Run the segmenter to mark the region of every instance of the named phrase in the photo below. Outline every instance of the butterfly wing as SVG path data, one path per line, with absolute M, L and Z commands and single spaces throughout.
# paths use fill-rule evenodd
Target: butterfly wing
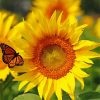
M 14 55 L 7 55 L 3 54 L 2 58 L 4 63 L 9 64 L 14 57 Z
M 19 55 L 15 57 L 14 56 L 14 60 L 13 58 L 8 65 L 9 68 L 13 68 L 15 66 L 20 66 L 24 64 L 24 62 L 23 58 Z
M 4 63 L 8 64 L 8 68 L 9 67 L 11 68 L 15 66 L 19 66 L 23 65 L 24 62 L 22 57 L 21 56 L 17 54 L 15 50 L 9 46 L 3 43 L 1 43 L 0 46 L 2 50 L 3 55 L 2 58 Z
M 3 43 L 1 43 L 0 46 L 2 50 L 3 55 L 14 55 L 16 52 L 14 49 L 7 45 Z
M 14 57 L 16 53 L 16 51 L 14 49 L 7 45 L 3 43 L 1 43 L 0 46 L 2 50 L 3 56 L 2 55 L 3 62 L 7 64 L 10 63 L 10 62 Z

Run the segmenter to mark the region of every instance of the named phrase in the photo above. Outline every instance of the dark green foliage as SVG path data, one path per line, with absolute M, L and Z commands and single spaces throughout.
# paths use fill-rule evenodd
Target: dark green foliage
M 32 4 L 31 0 L 0 0 L 1 1 L 1 5 L 0 3 L 1 7 L 0 8 L 3 9 L 13 12 L 14 12 L 21 15 L 25 16 L 30 10 L 32 6 Z

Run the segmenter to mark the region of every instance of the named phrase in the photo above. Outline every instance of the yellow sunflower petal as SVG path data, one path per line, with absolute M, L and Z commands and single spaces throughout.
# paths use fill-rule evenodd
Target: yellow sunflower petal
M 48 97 L 48 100 L 50 100 L 52 95 L 53 95 L 54 91 L 54 82 L 53 80 L 49 91 L 46 99 L 47 100 Z
M 58 100 L 62 100 L 62 92 L 59 82 L 60 81 L 54 80 L 54 87 L 55 93 L 58 99 Z
M 100 57 L 100 54 L 97 53 L 92 51 L 83 50 L 80 50 L 76 51 L 76 54 L 77 58 L 82 58 L 82 57 L 90 59 L 91 58 L 93 58 Z
M 92 66 L 92 64 L 88 64 L 84 62 L 75 61 L 75 66 L 81 68 L 88 68 Z
M 36 69 L 36 67 L 34 67 L 30 62 L 30 66 L 27 65 L 27 63 L 29 64 L 28 60 L 27 62 L 24 60 L 24 65 L 22 66 L 18 66 L 20 67 L 16 66 L 10 70 L 13 70 L 11 71 L 20 72 L 18 73 L 23 72 L 28 72 Z
M 37 32 L 35 31 L 34 30 L 30 24 L 28 23 L 25 22 L 27 21 L 23 21 L 19 23 L 14 27 L 14 29 L 12 30 L 16 31 L 17 29 L 17 33 L 15 35 L 15 32 L 12 32 L 12 36 L 13 36 L 18 35 L 19 32 L 19 35 L 22 41 L 24 38 L 27 42 L 31 42 L 31 41 L 34 37 L 32 33 L 33 33 Z M 22 35 L 23 33 L 24 35 L 25 36 Z M 18 38 L 17 36 L 16 38 Z M 12 37 L 12 38 L 13 38 L 14 37 Z
M 9 41 L 17 38 L 21 36 L 21 34 L 19 32 L 20 29 L 23 29 L 23 22 L 21 22 L 19 23 L 10 30 L 10 37 L 8 34 L 8 39 Z
M 70 14 L 74 15 L 75 16 L 81 14 L 80 9 L 80 5 L 79 7 L 80 3 L 80 0 L 78 0 L 74 2 L 73 3 L 69 8 L 68 10 Z
M 6 36 L 10 29 L 14 20 L 14 15 L 13 15 L 9 17 L 8 18 L 4 24 L 4 28 L 3 32 L 4 38 Z
M 83 78 L 80 77 L 76 75 L 74 75 L 77 80 L 81 83 L 81 88 L 84 89 L 84 82 Z
M 29 71 L 29 72 L 22 75 L 18 76 L 13 80 L 16 81 L 24 81 L 25 80 L 30 81 L 34 76 L 37 72 L 36 71 L 32 72 L 34 71 Z M 29 79 L 29 77 L 30 77 L 30 78 Z
M 16 42 L 16 46 L 21 48 L 20 49 L 24 50 L 30 46 L 28 43 L 25 39 L 22 39 L 22 36 L 21 35 L 18 35 L 18 36 L 16 34 L 14 37 L 16 36 L 16 38 L 11 39 L 12 41 L 11 42 L 14 44 Z M 26 45 L 21 45 L 21 44 L 26 44 Z M 18 33 L 19 34 L 19 33 Z M 21 46 L 20 45 L 21 45 Z
M 15 77 L 19 74 L 18 73 L 14 71 L 13 71 L 10 69 L 9 69 L 12 76 Z
M 29 20 L 31 21 L 27 21 L 27 23 L 30 23 L 31 28 L 30 26 L 31 30 L 33 30 L 33 35 L 37 35 L 35 36 L 40 37 L 44 34 L 40 34 L 40 31 L 45 33 L 49 33 L 49 29 L 48 25 L 49 27 L 48 23 L 47 18 L 46 18 L 42 15 L 40 11 L 37 13 L 32 12 L 30 15 L 32 16 L 27 20 L 31 19 Z M 40 18 L 40 16 L 41 16 L 41 17 Z
M 82 61 L 90 64 L 93 64 L 93 61 L 86 57 L 84 56 L 79 57 L 81 56 L 78 57 L 74 60 L 78 61 Z
M 41 73 L 37 73 L 37 75 L 36 73 L 30 81 L 33 82 L 34 82 L 34 80 L 41 76 L 42 77 Z
M 66 82 L 66 80 L 63 76 L 63 78 L 59 79 L 59 84 L 61 84 L 61 86 L 62 90 L 63 90 L 69 94 L 71 93 L 71 92 Z
M 19 91 L 29 82 L 27 81 L 22 81 L 19 85 L 18 89 Z
M 77 21 L 75 17 L 71 15 L 62 23 L 61 23 L 63 30 L 65 30 L 67 34 L 66 38 L 68 38 L 72 35 L 70 33 L 72 32 L 73 33 L 77 25 Z M 61 17 L 61 16 L 60 15 L 60 17 Z M 58 18 L 59 18 L 59 17 L 58 16 Z
M 78 43 L 74 46 L 74 50 L 82 49 L 86 50 L 85 49 L 91 50 L 99 46 L 100 46 L 100 43 L 97 43 L 93 41 L 85 40 L 80 40 L 79 43 Z
M 38 86 L 38 90 L 40 98 L 42 99 L 43 91 L 46 84 L 47 78 L 48 77 L 44 77 L 42 81 Z
M 66 81 L 66 85 L 67 84 L 70 91 L 69 96 L 70 96 L 72 100 L 74 100 L 74 96 L 75 86 L 75 78 L 73 74 L 72 73 L 68 73 L 65 77 Z M 71 85 L 71 83 L 72 83 L 72 84 Z
M 28 92 L 29 90 L 33 88 L 41 82 L 43 78 L 42 74 L 41 76 L 38 77 L 33 80 L 33 82 L 30 82 L 27 86 L 24 92 Z
M 4 20 L 8 15 L 8 13 L 2 12 L 0 12 L 0 37 L 2 34 L 3 28 L 4 26 L 3 27 L 4 21 Z
M 42 37 L 42 35 L 36 33 L 39 33 L 39 29 L 35 29 L 36 26 L 34 26 L 34 27 L 30 24 L 26 22 L 24 22 L 24 34 L 25 34 L 25 38 L 29 41 L 31 40 L 31 43 L 33 43 L 32 41 L 34 39 L 34 42 L 36 43 L 36 39 L 35 38 L 38 38 L 39 40 Z M 28 38 L 30 39 L 30 40 L 28 40 Z M 27 38 L 27 37 L 29 37 Z M 36 37 L 34 38 L 34 37 Z M 25 33 L 26 32 L 26 33 Z
M 75 45 L 77 43 L 78 43 L 80 36 L 81 36 L 84 29 L 87 25 L 85 24 L 77 27 L 77 22 L 76 18 L 70 15 L 66 21 L 65 22 L 63 28 L 64 26 L 67 33 L 66 36 L 67 40 L 69 38 L 72 44 Z
M 62 16 L 63 12 L 62 11 L 57 20 L 57 24 L 59 28 L 58 29 L 60 28 Z
M 79 40 L 81 35 L 82 35 L 82 34 L 84 30 L 84 28 L 88 25 L 82 25 L 80 26 L 76 28 L 75 27 L 75 32 L 71 34 L 70 38 L 73 45 L 76 45 L 74 44 L 78 43 Z
M 4 81 L 7 77 L 10 72 L 8 67 L 6 67 L 6 68 L 1 70 L 0 68 L 0 79 L 2 79 Z
M 64 21 L 64 27 L 65 27 L 67 32 L 69 33 L 67 33 L 69 38 L 70 37 L 73 35 L 69 34 L 74 32 L 76 27 L 77 27 L 77 21 L 75 17 L 71 15 L 67 18 L 69 19 L 66 19 L 65 23 Z
M 50 32 L 49 23 L 48 25 L 48 20 L 40 13 L 39 12 L 39 16 L 41 16 L 41 18 L 39 18 L 39 22 L 41 23 L 38 23 L 39 27 L 38 25 L 39 29 L 42 29 L 40 30 L 44 33 L 42 35 L 46 33 L 47 34 L 51 33 Z M 45 28 L 44 29 L 44 27 L 45 27 Z M 38 31 L 38 28 L 37 29 Z M 39 33 L 39 35 L 40 35 L 40 34 Z
M 55 33 L 57 30 L 57 21 L 56 10 L 51 17 L 49 22 L 50 24 L 50 28 L 51 32 L 49 33 L 53 33 L 49 35 L 55 34 Z
M 74 66 L 71 71 L 73 74 L 83 78 L 86 77 L 90 76 L 79 68 L 75 66 Z
M 32 58 L 31 52 L 32 54 L 31 45 L 30 48 L 28 44 L 28 48 L 30 49 L 26 49 L 27 45 L 27 43 L 25 47 L 25 45 L 20 47 L 18 47 L 17 43 L 15 46 L 15 43 L 18 39 L 17 38 L 15 42 L 15 40 L 14 41 L 11 39 L 13 41 L 10 41 L 10 44 L 14 46 L 12 47 L 16 49 L 16 52 L 20 52 L 19 53 L 23 58 L 24 56 L 24 65 L 27 66 L 27 62 L 29 62 L 29 59 L 33 59 Z M 20 41 L 19 42 L 20 44 Z M 26 69 L 26 68 L 25 67 L 25 69 Z
M 77 50 L 76 53 L 76 61 L 84 61 L 84 62 L 93 64 L 93 61 L 89 59 L 93 58 L 100 57 L 100 54 L 96 53 L 92 51 L 84 50 L 85 49 L 81 50 Z
M 52 83 L 53 80 L 52 79 L 48 79 L 44 88 L 44 91 L 43 91 L 44 98 L 46 100 L 48 99 L 49 100 L 49 98 L 48 98 L 48 93 L 50 92 L 51 89 Z M 53 91 L 53 90 L 52 90 Z M 52 92 L 51 93 L 52 93 Z M 51 95 L 52 95 L 52 94 Z
M 34 33 L 35 34 L 33 30 L 32 31 L 30 27 L 29 29 L 29 25 L 25 23 L 25 21 L 21 22 L 14 27 L 11 31 L 10 33 L 10 37 L 8 37 L 9 41 L 17 47 L 16 48 L 20 47 L 21 48 L 19 49 L 26 50 L 26 48 L 28 48 L 32 45 L 36 43 L 34 37 L 33 35 L 32 37 L 32 33 Z M 34 38 L 34 43 L 32 43 L 32 41 Z M 21 47 L 20 44 L 24 44 L 26 45 L 21 45 Z M 24 33 L 24 37 L 23 35 Z M 15 44 L 16 41 L 16 45 Z

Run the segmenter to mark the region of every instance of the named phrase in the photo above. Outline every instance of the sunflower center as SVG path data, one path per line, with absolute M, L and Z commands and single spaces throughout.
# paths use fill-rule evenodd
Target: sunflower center
M 66 39 L 56 36 L 52 36 L 50 37 L 45 37 L 44 39 L 40 40 L 39 41 L 36 46 L 35 48 L 34 46 L 34 56 L 32 60 L 37 67 L 38 71 L 44 75 L 45 76 L 49 78 L 56 79 L 58 79 L 64 76 L 68 73 L 70 69 L 72 69 L 74 63 L 75 57 L 75 53 L 73 49 L 73 47 L 69 41 L 70 40 L 64 40 Z
M 52 45 L 45 47 L 43 51 L 43 53 L 41 57 L 41 61 L 43 64 L 45 66 L 51 69 L 56 69 L 64 65 L 66 61 L 66 54 L 63 49 L 59 46 L 55 45 Z

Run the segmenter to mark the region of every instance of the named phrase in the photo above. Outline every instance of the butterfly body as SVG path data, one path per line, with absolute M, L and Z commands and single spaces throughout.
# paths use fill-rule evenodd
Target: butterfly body
M 7 63 L 9 68 L 13 68 L 15 66 L 20 66 L 24 64 L 23 58 L 18 54 L 20 53 L 16 53 L 16 51 L 14 49 L 7 45 L 3 43 L 1 43 L 0 46 L 2 50 L 3 55 L 2 58 L 3 61 L 6 65 Z

